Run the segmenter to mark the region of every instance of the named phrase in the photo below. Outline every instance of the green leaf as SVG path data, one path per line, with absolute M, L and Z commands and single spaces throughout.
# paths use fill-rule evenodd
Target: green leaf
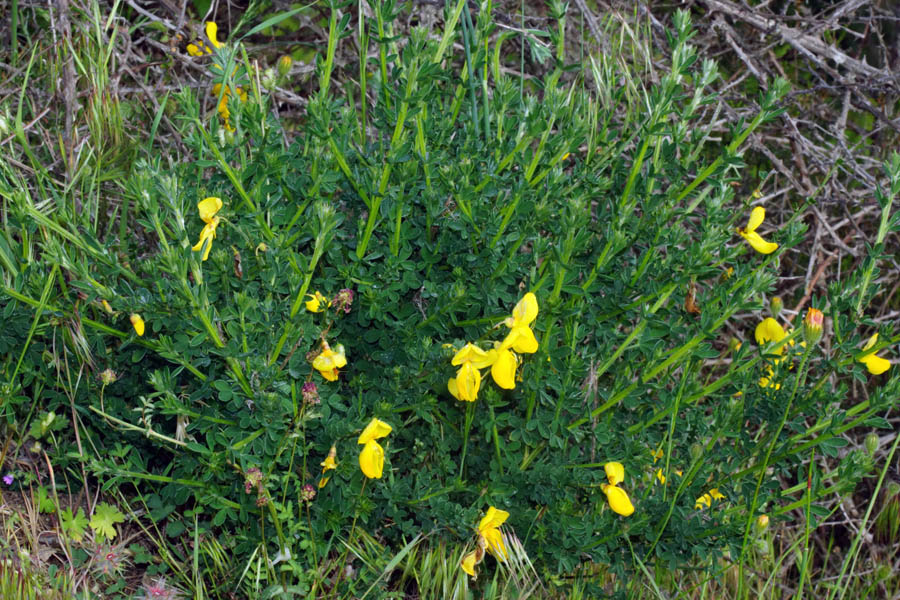
M 56 504 L 53 499 L 49 495 L 45 487 L 38 487 L 38 509 L 40 513 L 51 514 L 56 512 L 57 508 Z
M 83 539 L 84 533 L 89 524 L 83 509 L 79 507 L 77 513 L 73 515 L 71 508 L 66 508 L 61 511 L 60 516 L 61 523 L 64 533 L 74 541 L 80 543 Z
M 97 534 L 108 540 L 113 540 L 117 534 L 114 524 L 124 522 L 125 516 L 116 507 L 106 503 L 102 503 L 97 506 L 89 524 L 92 530 Z

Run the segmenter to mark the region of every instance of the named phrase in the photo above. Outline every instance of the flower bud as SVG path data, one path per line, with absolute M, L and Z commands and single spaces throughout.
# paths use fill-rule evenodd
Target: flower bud
M 291 57 L 287 55 L 282 55 L 279 59 L 277 63 L 277 68 L 278 72 L 281 77 L 287 77 L 290 73 L 292 65 L 292 61 Z
M 695 443 L 690 446 L 689 453 L 693 460 L 698 460 L 702 457 L 703 453 L 703 447 L 700 443 Z
M 756 522 L 757 529 L 760 533 L 764 531 L 768 528 L 769 522 L 769 516 L 764 514 L 759 516 Z
M 729 339 L 728 346 L 729 352 L 736 352 L 740 349 L 742 344 L 740 340 L 733 336 Z
M 864 444 L 867 452 L 872 457 L 878 449 L 880 444 L 880 441 L 878 435 L 874 433 L 869 433 L 865 438 Z
M 892 498 L 900 495 L 900 483 L 894 481 L 890 481 L 886 487 L 886 494 Z
M 139 336 L 143 336 L 145 329 L 145 323 L 140 314 L 134 313 L 130 315 L 130 320 L 137 335 Z
M 823 333 L 824 314 L 820 310 L 813 308 L 809 308 L 803 322 L 803 330 L 804 338 L 809 346 L 817 344 L 821 338 Z
M 773 318 L 777 320 L 783 308 L 783 301 L 780 296 L 774 296 L 770 301 L 770 312 Z
M 270 67 L 264 70 L 260 81 L 263 88 L 271 92 L 275 89 L 277 83 L 275 70 Z

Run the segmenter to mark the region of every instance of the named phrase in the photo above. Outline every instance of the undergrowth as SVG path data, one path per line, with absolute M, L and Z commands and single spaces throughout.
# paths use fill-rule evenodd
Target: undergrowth
M 548 32 L 500 30 L 487 3 L 474 12 L 461 0 L 445 7 L 442 29 L 413 28 L 405 38 L 392 35 L 402 9 L 391 2 L 373 6 L 371 17 L 352 24 L 346 7 L 329 7 L 327 48 L 315 58 L 316 91 L 290 138 L 274 109 L 272 90 L 291 70 L 290 58 L 265 71 L 241 40 L 284 24 L 304 9 L 293 9 L 223 39 L 209 26 L 184 56 L 206 72 L 206 88 L 181 90 L 161 99 L 148 122 L 146 145 L 112 135 L 123 112 L 91 107 L 92 139 L 112 140 L 110 145 L 71 147 L 62 178 L 26 125 L 38 109 L 25 101 L 28 77 L 41 66 L 33 52 L 22 65 L 26 84 L 8 121 L 16 142 L 1 160 L 0 347 L 7 455 L 18 457 L 5 486 L 34 497 L 35 512 L 51 515 L 65 560 L 89 573 L 93 592 L 202 597 L 475 597 L 637 597 L 670 586 L 685 571 L 701 594 L 725 584 L 738 597 L 772 593 L 774 582 L 760 579 L 752 567 L 775 560 L 769 526 L 802 511 L 806 534 L 788 551 L 800 553 L 796 585 L 801 595 L 813 564 L 808 535 L 835 511 L 822 501 L 851 493 L 861 478 L 877 474 L 873 449 L 849 448 L 842 434 L 856 427 L 887 427 L 900 383 L 885 359 L 900 336 L 867 318 L 888 236 L 900 227 L 891 206 L 900 188 L 900 155 L 891 157 L 876 196 L 881 219 L 867 258 L 813 301 L 804 318 L 766 301 L 807 230 L 801 216 L 817 197 L 800 198 L 781 221 L 766 220 L 741 156 L 747 136 L 780 116 L 788 84 L 777 79 L 760 95 L 755 118 L 734 122 L 724 143 L 710 124 L 718 79 L 716 63 L 697 57 L 689 13 L 675 12 L 668 38 L 671 63 L 655 84 L 638 78 L 640 67 L 606 54 L 566 63 L 566 5 L 552 2 Z M 85 15 L 96 65 L 77 64 L 97 76 L 114 56 L 116 31 L 98 11 Z M 334 83 L 335 49 L 349 37 L 360 47 L 359 77 L 342 89 Z M 505 48 L 516 38 L 547 66 L 544 76 L 524 77 Z M 165 119 L 176 132 L 178 153 L 148 152 Z M 852 379 L 869 385 L 870 396 L 850 406 L 843 402 Z M 59 499 L 64 489 L 93 499 L 88 511 Z M 860 540 L 857 535 L 840 574 L 853 573 Z M 610 19 L 609 30 L 623 47 L 635 40 Z M 819 453 L 833 459 L 826 470 L 810 459 Z M 97 102 L 108 102 L 98 81 L 92 88 Z M 136 565 L 142 581 L 123 578 Z

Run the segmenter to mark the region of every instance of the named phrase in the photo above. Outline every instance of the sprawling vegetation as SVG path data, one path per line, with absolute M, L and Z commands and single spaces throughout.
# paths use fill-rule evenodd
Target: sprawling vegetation
M 883 157 L 868 204 L 849 208 L 863 239 L 837 276 L 804 289 L 789 283 L 815 261 L 821 225 L 811 232 L 807 216 L 828 212 L 820 193 L 839 172 L 832 168 L 803 195 L 773 193 L 776 179 L 749 143 L 789 117 L 790 82 L 775 77 L 733 102 L 721 93 L 728 72 L 698 51 L 690 12 L 666 14 L 664 46 L 653 48 L 649 21 L 611 15 L 600 22 L 607 51 L 597 52 L 572 7 L 552 1 L 542 30 L 498 18 L 488 1 L 477 10 L 458 0 L 431 15 L 392 2 L 278 9 L 255 4 L 227 29 L 214 20 L 178 39 L 175 24 L 136 5 L 63 6 L 61 16 L 14 4 L 8 82 L 15 85 L 0 109 L 0 316 L 0 404 L 4 413 L 3 490 L 9 551 L 0 589 L 55 590 L 79 597 L 293 598 L 664 597 L 669 589 L 694 597 L 869 593 L 899 586 L 890 570 L 849 585 L 870 527 L 888 541 L 898 536 L 897 490 L 888 475 L 900 439 L 889 432 L 900 384 L 891 362 L 899 338 L 884 310 L 896 304 L 889 254 L 900 225 L 893 206 L 900 189 L 900 154 Z M 837 557 L 822 530 L 862 482 L 873 492 Z M 260 43 L 313 23 L 328 44 L 280 51 Z M 131 47 L 149 47 L 171 72 L 160 82 L 134 73 Z M 48 19 L 66 42 L 19 39 Z M 117 94 L 123 71 L 136 81 L 146 105 Z M 35 85 L 52 80 L 62 104 L 40 105 Z M 823 584 L 822 570 L 832 570 L 839 584 Z

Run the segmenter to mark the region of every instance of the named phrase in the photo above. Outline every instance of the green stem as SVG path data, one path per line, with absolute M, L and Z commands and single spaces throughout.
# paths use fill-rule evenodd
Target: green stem
M 474 402 L 468 402 L 466 407 L 465 426 L 463 436 L 463 441 L 462 452 L 460 462 L 458 481 L 463 481 L 465 459 L 466 459 L 468 443 L 470 431 L 474 416 Z
M 778 427 L 774 433 L 761 466 L 754 493 L 747 515 L 743 542 L 739 562 L 738 597 L 744 586 L 744 562 L 749 544 L 751 528 L 756 518 L 756 511 L 758 504 L 760 490 L 773 452 L 790 413 L 795 398 L 799 389 L 805 380 L 808 360 L 812 350 L 812 345 L 808 345 L 805 351 L 792 392 Z

